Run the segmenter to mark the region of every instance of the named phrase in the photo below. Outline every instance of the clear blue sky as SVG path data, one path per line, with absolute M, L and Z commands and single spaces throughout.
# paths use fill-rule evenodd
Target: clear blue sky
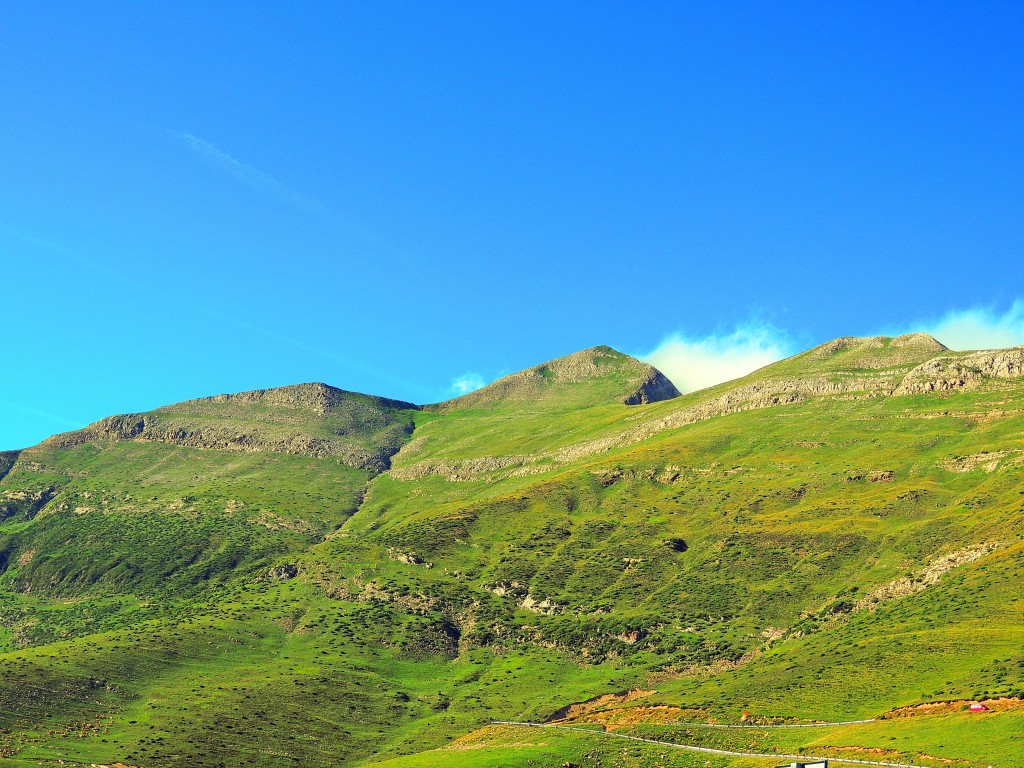
M 115 412 L 142 410 L 191 397 L 313 380 L 424 403 L 450 396 L 453 378 L 486 379 L 595 344 L 648 353 L 667 338 L 728 340 L 736 329 L 766 329 L 789 352 L 836 336 L 915 327 L 964 310 L 1024 333 L 1024 273 L 1024 4 L 1000 3 L 508 3 L 29 3 L 0 0 L 0 270 L 4 313 L 0 402 L 0 448 L 16 448 Z

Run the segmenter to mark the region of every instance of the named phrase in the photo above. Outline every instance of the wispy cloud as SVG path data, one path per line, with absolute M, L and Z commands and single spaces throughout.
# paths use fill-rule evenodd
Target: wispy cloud
M 481 388 L 486 385 L 486 381 L 479 373 L 473 372 L 468 372 L 451 380 L 450 392 L 457 396 L 463 395 Z
M 188 132 L 165 129 L 164 133 L 176 143 L 186 148 L 199 159 L 254 190 L 290 205 L 298 210 L 340 227 L 368 246 L 391 258 L 404 258 L 404 251 L 377 233 L 367 229 L 361 224 L 328 205 L 296 190 L 258 169 L 238 159 L 209 141 Z
M 14 402 L 0 399 L 0 407 L 4 407 L 10 409 L 45 420 L 57 425 L 77 429 L 85 426 L 85 422 L 69 419 L 59 415 L 33 408 Z
M 219 312 L 205 305 L 190 302 L 186 299 L 184 304 L 190 311 L 205 315 L 221 324 L 231 326 L 241 331 L 268 339 L 281 345 L 290 347 L 312 356 L 318 357 L 399 387 L 407 393 L 417 393 L 423 397 L 430 397 L 432 390 L 423 386 L 327 348 L 284 334 L 262 325 L 250 322 L 243 318 Z M 0 235 L 6 235 L 40 251 L 86 266 L 107 277 L 115 278 L 124 284 L 141 290 L 150 288 L 135 277 L 120 273 L 104 263 L 84 256 L 74 250 L 15 228 L 0 221 Z M 42 412 L 34 412 L 21 408 L 25 412 L 71 426 L 78 427 L 83 425 Z M 6 403 L 9 407 L 18 408 L 14 403 Z
M 767 323 L 752 321 L 737 326 L 730 332 L 717 333 L 702 337 L 694 337 L 679 333 L 668 335 L 653 351 L 637 356 L 659 369 L 684 393 L 694 391 L 737 378 L 794 353 L 793 344 L 785 332 Z
M 84 256 L 77 252 L 58 244 L 27 232 L 0 221 L 0 235 L 5 235 L 26 245 L 51 254 L 77 263 L 107 276 L 120 280 L 125 280 L 126 276 L 104 263 Z
M 379 368 L 365 364 L 354 358 L 339 354 L 332 350 L 246 321 L 240 318 L 196 305 L 194 311 L 201 313 L 218 322 L 230 325 L 243 331 L 258 335 L 308 354 L 322 358 L 401 388 L 406 392 L 417 392 L 427 396 L 430 390 L 405 378 L 393 375 Z
M 307 211 L 322 213 L 327 213 L 323 204 L 298 192 L 254 167 L 243 162 L 206 140 L 187 132 L 170 130 L 166 132 L 178 143 L 181 144 L 203 160 L 231 176 L 236 180 L 262 193 L 275 197 Z
M 939 317 L 914 323 L 909 327 L 895 332 L 925 331 L 950 348 L 956 350 L 993 349 L 1024 345 L 1024 299 L 1016 299 L 1009 308 L 1001 312 L 990 306 L 951 310 Z

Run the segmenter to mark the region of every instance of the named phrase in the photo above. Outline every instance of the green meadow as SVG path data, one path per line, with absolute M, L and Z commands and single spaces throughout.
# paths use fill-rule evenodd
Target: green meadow
M 591 733 L 491 725 L 492 721 L 560 722 L 661 741 L 742 752 L 879 760 L 940 768 L 1024 767 L 1024 379 L 976 366 L 947 388 L 924 392 L 914 368 L 930 359 L 968 359 L 917 336 L 834 342 L 712 389 L 648 404 L 623 404 L 651 374 L 646 366 L 604 347 L 537 367 L 455 401 L 424 408 L 313 385 L 202 400 L 111 421 L 2 457 L 0 464 L 0 758 L 4 765 L 256 766 L 773 766 L 789 760 L 714 755 Z M 871 723 L 805 728 L 762 727 L 863 719 Z M 964 711 L 969 701 L 991 702 L 984 714 Z M 693 723 L 759 726 L 733 729 L 696 727 Z

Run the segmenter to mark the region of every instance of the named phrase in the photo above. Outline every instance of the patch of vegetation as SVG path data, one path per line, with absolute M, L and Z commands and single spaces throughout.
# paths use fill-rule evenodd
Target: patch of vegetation
M 622 691 L 639 692 L 587 711 L 597 725 L 621 716 L 627 733 L 743 751 L 879 754 L 920 765 L 1019 766 L 1021 710 L 1010 707 L 975 716 L 957 710 L 812 731 L 695 729 L 681 724 L 693 717 L 735 723 L 862 719 L 925 703 L 1020 696 L 1024 690 L 1024 572 L 1024 384 L 1012 378 L 961 391 L 905 396 L 813 387 L 874 376 L 899 378 L 934 350 L 921 339 L 827 345 L 725 386 L 651 405 L 622 405 L 637 369 L 604 359 L 585 377 L 551 366 L 535 376 L 539 401 L 511 395 L 428 410 L 320 387 L 207 400 L 157 410 L 155 423 L 195 434 L 244 436 L 232 441 L 147 439 L 145 429 L 54 441 L 0 459 L 0 757 L 13 766 L 57 762 L 157 766 L 284 765 L 770 765 L 764 760 L 715 756 L 562 731 L 489 727 L 491 720 L 544 720 L 567 705 Z M 353 464 L 338 453 L 280 449 L 296 435 L 383 455 L 394 469 Z M 731 410 L 721 404 L 792 389 L 803 375 L 801 396 Z M 927 574 L 945 556 L 951 564 L 934 578 Z

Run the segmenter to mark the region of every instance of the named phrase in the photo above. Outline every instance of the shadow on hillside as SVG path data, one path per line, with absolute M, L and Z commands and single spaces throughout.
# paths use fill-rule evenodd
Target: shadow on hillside
M 21 452 L 20 450 L 16 450 L 12 451 L 4 451 L 0 452 L 0 480 L 3 480 L 6 475 L 10 472 L 17 460 Z

